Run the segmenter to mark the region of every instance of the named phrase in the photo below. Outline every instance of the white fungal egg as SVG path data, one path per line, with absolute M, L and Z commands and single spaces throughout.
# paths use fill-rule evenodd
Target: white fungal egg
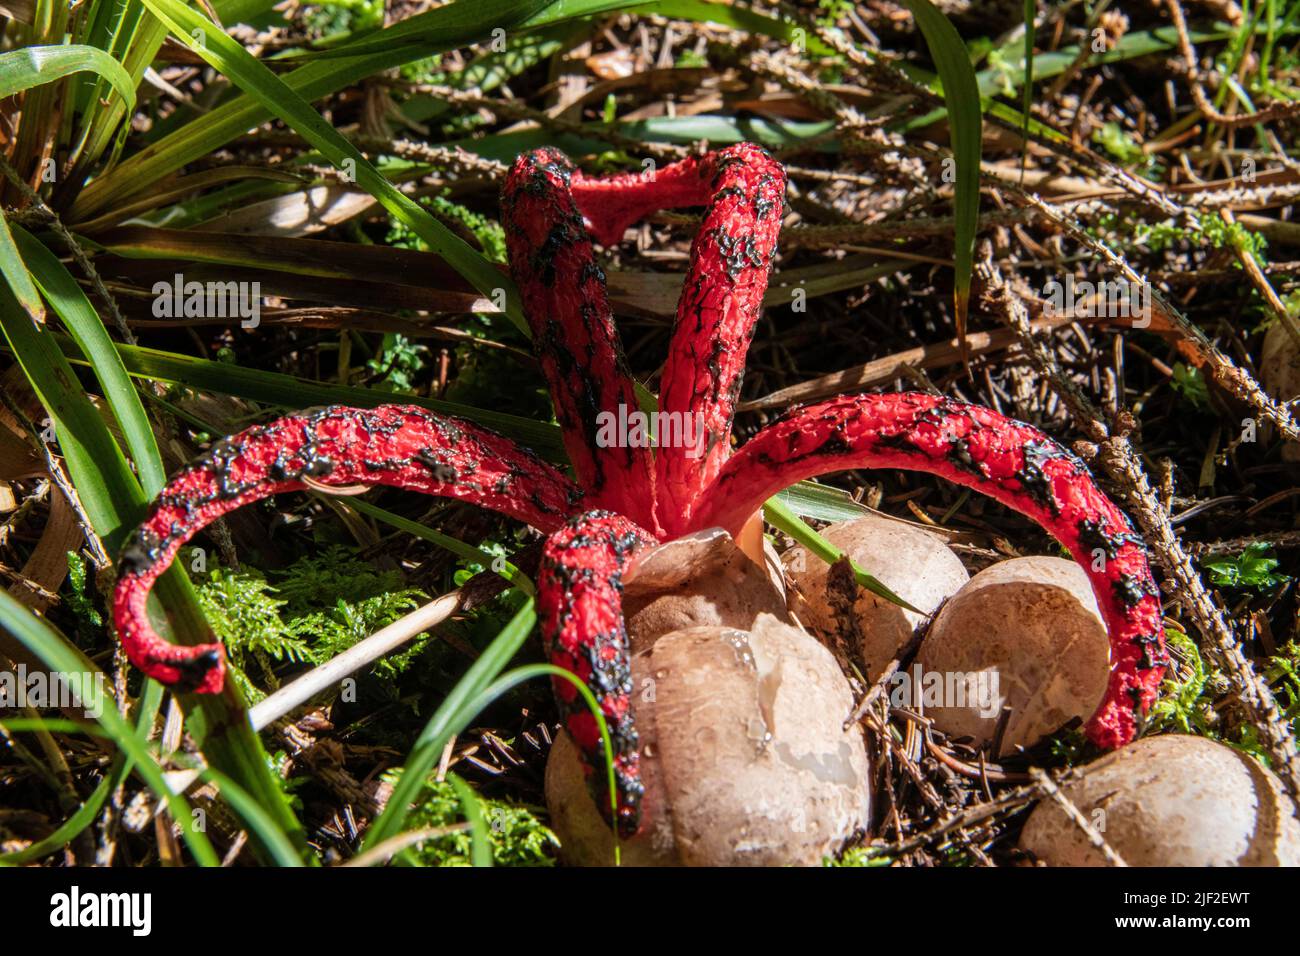
M 641 767 L 646 786 L 642 833 L 620 844 L 625 865 L 817 865 L 870 821 L 869 764 L 860 728 L 843 726 L 854 705 L 850 688 L 831 654 L 811 636 L 764 613 L 749 632 L 725 627 L 696 627 L 667 634 L 633 658 L 634 710 L 641 737 Z M 613 839 L 585 785 L 574 745 L 564 738 L 553 747 L 546 773 L 547 800 L 566 863 L 605 866 L 613 862 Z

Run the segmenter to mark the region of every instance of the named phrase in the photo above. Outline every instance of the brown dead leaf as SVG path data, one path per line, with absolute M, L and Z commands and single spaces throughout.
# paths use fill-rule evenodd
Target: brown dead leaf
M 40 539 L 22 569 L 22 579 L 8 588 L 10 595 L 32 609 L 42 613 L 55 603 L 57 593 L 68 573 L 67 553 L 78 549 L 85 539 L 74 510 L 61 493 L 53 492 L 50 497 L 49 516 Z

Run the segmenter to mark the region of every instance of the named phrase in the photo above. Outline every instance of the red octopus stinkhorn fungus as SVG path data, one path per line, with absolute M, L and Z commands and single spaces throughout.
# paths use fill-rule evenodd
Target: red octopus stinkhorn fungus
M 151 677 L 182 690 L 212 693 L 223 687 L 224 659 L 221 645 L 175 646 L 157 636 L 145 611 L 149 589 L 186 541 L 220 515 L 265 496 L 315 486 L 388 485 L 468 500 L 522 521 L 547 534 L 538 584 L 541 630 L 553 661 L 588 682 L 611 725 L 615 743 L 617 823 L 625 834 L 637 830 L 641 792 L 637 738 L 629 707 L 631 683 L 620 579 L 642 546 L 717 525 L 737 535 L 768 497 L 797 481 L 844 469 L 893 468 L 933 473 L 989 495 L 1038 522 L 1066 546 L 1088 573 L 1114 649 L 1107 694 L 1086 728 L 1094 743 L 1112 749 L 1130 741 L 1161 680 L 1165 658 L 1160 602 L 1142 543 L 1121 511 L 1098 489 L 1084 464 L 1038 430 L 983 408 L 920 393 L 841 397 L 793 411 L 731 454 L 731 428 L 748 345 L 761 309 L 784 207 L 784 169 L 756 145 L 740 144 L 666 166 L 654 174 L 588 178 L 555 149 L 538 149 L 517 159 L 504 186 L 502 206 L 510 259 L 577 482 L 508 440 L 467 422 L 396 404 L 368 409 L 335 407 L 298 413 L 225 439 L 172 479 L 122 553 L 113 605 L 115 623 L 130 661 Z M 626 227 L 652 210 L 705 205 L 680 301 L 658 407 L 680 428 L 702 422 L 701 441 L 660 443 L 600 441 L 601 416 L 638 408 L 590 236 L 608 245 L 619 241 Z M 593 767 L 603 762 L 596 722 L 566 681 L 555 682 L 563 722 Z

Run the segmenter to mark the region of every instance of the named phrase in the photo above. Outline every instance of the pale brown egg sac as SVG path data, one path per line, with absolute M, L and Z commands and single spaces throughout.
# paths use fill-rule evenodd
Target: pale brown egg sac
M 723 627 L 697 627 L 665 634 L 633 658 L 634 708 L 642 737 L 641 767 L 645 787 L 642 833 L 621 843 L 623 865 L 818 865 L 870 822 L 870 773 L 863 737 L 857 725 L 843 726 L 853 707 L 852 691 L 831 654 L 810 635 L 763 613 L 749 632 Z M 565 735 L 553 747 L 546 771 L 546 797 L 565 863 L 608 866 L 614 862 L 612 834 L 598 812 L 584 782 L 576 748 Z
M 713 527 L 675 539 L 640 553 L 631 571 L 624 578 L 623 611 L 632 653 L 649 648 L 661 634 L 696 626 L 723 626 L 748 629 L 762 611 L 788 621 L 784 589 L 775 552 L 765 545 L 765 566 L 760 567 L 737 547 L 729 533 Z
M 1105 693 L 1109 674 L 1109 639 L 1088 579 L 1075 562 L 1049 557 L 1024 557 L 997 563 L 978 573 L 950 599 L 934 620 L 916 657 L 921 679 L 943 684 L 937 707 L 927 701 L 924 710 L 936 728 L 953 737 L 969 737 L 977 747 L 993 743 L 1004 710 L 1009 710 L 999 756 L 1030 746 L 1076 717 L 1084 721 L 1095 712 Z
M 1129 866 L 1300 866 L 1300 825 L 1277 777 L 1251 756 L 1206 738 L 1186 735 L 1162 735 L 1142 739 L 1085 767 L 1082 779 L 1061 784 L 1062 793 Z M 1036 860 L 1052 866 L 1106 866 L 1106 856 L 1056 801 L 1046 797 L 1035 807 L 1024 827 L 1019 845 Z
M 868 680 L 876 680 L 890 662 L 937 609 L 969 579 L 969 573 L 941 537 L 906 522 L 880 515 L 870 515 L 826 527 L 820 534 L 852 559 L 855 563 L 923 613 L 917 614 L 860 587 L 854 606 L 860 637 L 858 651 Z M 793 587 L 790 599 L 791 610 L 805 626 L 826 638 L 838 628 L 827 585 L 829 565 L 800 544 L 782 554 L 782 562 Z

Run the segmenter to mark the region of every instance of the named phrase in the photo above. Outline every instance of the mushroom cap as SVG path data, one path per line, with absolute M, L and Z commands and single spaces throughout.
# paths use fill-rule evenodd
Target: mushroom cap
M 1102 702 L 1109 676 L 1109 639 L 1087 576 L 1074 561 L 1039 556 L 1006 560 L 980 571 L 948 601 L 934 621 L 916 657 L 923 682 L 941 678 L 945 691 L 938 706 L 925 699 L 925 712 L 937 728 L 954 737 L 971 737 L 979 747 L 994 741 L 1003 707 L 1011 710 L 1002 741 L 1001 754 L 1013 753 L 1018 746 L 1030 746 L 1076 717 L 1087 720 Z M 948 696 L 951 688 L 964 695 L 964 700 Z
M 694 626 L 723 626 L 748 629 L 761 611 L 789 621 L 781 579 L 772 566 L 759 566 L 737 547 L 733 538 L 721 528 L 710 528 L 677 538 L 639 554 L 631 570 L 624 576 L 623 613 L 633 654 L 649 648 L 660 635 Z
M 859 649 L 868 681 L 877 680 L 891 660 L 909 643 L 917 628 L 969 579 L 969 574 L 943 538 L 906 522 L 880 515 L 869 515 L 829 526 L 820 533 L 866 571 L 925 614 L 916 614 L 859 587 L 854 609 L 861 636 Z M 824 636 L 833 634 L 838 626 L 827 588 L 829 565 L 799 544 L 781 556 L 788 577 L 799 594 L 791 596 L 790 609 L 807 627 Z
M 830 652 L 804 632 L 763 613 L 749 632 L 723 627 L 696 627 L 666 634 L 633 660 L 635 716 L 642 735 L 641 765 L 646 784 L 642 832 L 622 843 L 624 863 L 699 865 L 817 865 L 870 821 L 869 764 L 859 727 L 842 727 L 853 706 L 851 689 Z M 612 861 L 612 838 L 582 781 L 573 746 L 556 744 L 547 765 L 547 800 L 566 863 L 606 864 Z
M 1089 765 L 1081 779 L 1061 785 L 1062 792 L 1102 834 L 1110 846 L 1131 866 L 1300 866 L 1300 823 L 1276 776 L 1250 756 L 1209 739 L 1187 735 L 1162 735 L 1144 738 Z M 1105 866 L 1108 861 L 1054 799 L 1043 798 L 1033 810 L 1021 834 L 1020 846 L 1045 864 L 1059 866 Z

